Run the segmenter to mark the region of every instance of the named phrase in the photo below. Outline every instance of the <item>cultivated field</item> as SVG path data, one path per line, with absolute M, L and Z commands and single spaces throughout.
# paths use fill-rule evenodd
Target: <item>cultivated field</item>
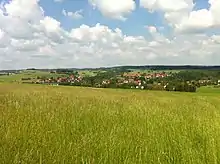
M 102 89 L 67 87 L 7 84 L 0 84 L 0 163 L 10 164 L 11 163 L 42 163 L 46 164 L 55 163 L 84 163 L 101 164 L 110 163 L 114 164 L 121 163 L 165 164 L 168 163 L 201 164 L 205 163 L 214 164 L 220 163 L 220 93 L 182 93 L 166 92 Z

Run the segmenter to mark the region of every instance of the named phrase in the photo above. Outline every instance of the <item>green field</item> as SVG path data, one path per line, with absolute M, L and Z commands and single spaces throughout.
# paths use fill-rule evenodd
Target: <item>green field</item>
M 57 163 L 87 163 L 98 164 L 113 163 L 111 164 L 122 163 L 164 164 L 169 163 L 200 164 L 207 163 L 214 164 L 220 163 L 220 94 L 200 92 L 196 93 L 186 93 L 151 91 L 82 88 L 72 87 L 48 86 L 13 84 L 0 84 L 0 163 L 10 164 L 11 163 L 40 163 L 44 164 Z
M 67 76 L 69 75 L 65 74 L 51 73 L 46 71 L 30 70 L 24 70 L 17 74 L 8 75 L 4 75 L 0 76 L 0 83 L 3 83 L 8 82 L 6 83 L 13 82 L 20 82 L 22 78 L 33 78 L 31 79 L 35 78 L 36 79 L 38 77 L 45 77 L 49 78 L 51 77 L 55 78 L 60 77 Z M 81 76 L 96 76 L 98 72 L 105 72 L 100 70 L 94 71 L 88 70 L 84 70 L 82 71 L 78 71 Z
M 107 71 L 99 70 L 78 70 L 77 72 L 82 76 L 84 77 L 85 76 L 89 77 L 94 76 L 95 76 L 99 73 L 103 73 Z
M 37 78 L 38 76 L 41 77 L 46 77 L 48 78 L 53 77 L 55 78 L 61 76 L 67 76 L 64 74 L 59 74 L 47 72 L 45 71 L 46 72 L 41 71 L 37 71 L 25 70 L 26 71 L 22 71 L 22 72 L 17 74 L 7 75 L 0 76 L 0 82 L 5 82 L 3 83 L 8 82 L 6 83 L 11 82 L 20 82 L 22 78 Z
M 213 87 L 215 86 L 204 86 L 206 87 L 202 87 L 198 89 L 198 92 L 201 93 L 208 93 L 206 94 L 210 93 L 208 94 L 214 94 L 215 93 L 220 94 L 220 87 L 218 88 Z

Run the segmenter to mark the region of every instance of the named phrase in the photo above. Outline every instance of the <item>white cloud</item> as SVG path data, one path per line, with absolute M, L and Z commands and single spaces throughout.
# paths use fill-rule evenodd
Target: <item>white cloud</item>
M 140 6 L 145 8 L 152 12 L 155 11 L 161 11 L 164 13 L 164 17 L 171 26 L 173 27 L 175 31 L 180 32 L 201 32 L 208 29 L 215 28 L 219 28 L 220 26 L 220 21 L 219 17 L 220 13 L 220 1 L 218 0 L 209 0 L 210 8 L 211 9 L 201 9 L 193 12 L 193 8 L 195 5 L 192 0 L 175 0 L 175 4 L 173 0 L 141 0 L 140 2 Z
M 59 22 L 56 20 L 50 17 L 46 16 L 43 20 L 40 20 L 40 22 L 43 26 L 44 28 L 45 26 L 46 31 L 49 32 L 56 32 L 60 30 L 60 22 Z
M 5 4 L 6 13 L 11 17 L 15 19 L 20 19 L 24 21 L 37 21 L 42 18 L 43 14 L 43 10 L 38 4 L 39 0 L 31 0 L 27 1 L 21 0 L 14 0 L 9 3 L 11 4 Z
M 181 21 L 180 24 L 176 25 L 176 29 L 179 31 L 198 31 L 203 30 L 209 28 L 213 26 L 213 19 L 212 15 L 208 10 L 204 9 L 201 9 L 203 10 L 193 11 L 188 15 L 190 16 L 186 18 Z
M 82 12 L 84 11 L 82 9 L 75 12 L 67 12 L 67 11 L 63 9 L 62 12 L 62 13 L 64 16 L 68 16 L 74 19 L 79 19 L 83 18 Z
M 152 11 L 160 10 L 166 12 L 177 12 L 187 10 L 191 10 L 193 7 L 193 1 L 191 0 L 175 0 L 175 4 L 173 0 L 140 0 L 140 6 L 141 6 L 148 9 Z
M 181 20 L 187 17 L 188 17 L 188 15 L 192 10 L 194 6 L 193 1 L 194 0 L 175 0 L 175 2 L 172 0 L 140 0 L 140 6 L 147 9 L 152 12 L 159 11 L 163 13 L 164 14 L 164 18 L 167 20 L 170 25 L 174 27 L 181 22 Z
M 220 28 L 220 21 L 219 17 L 220 13 L 220 1 L 218 0 L 209 0 L 210 7 L 209 11 L 208 9 L 201 9 L 196 11 L 192 11 L 190 12 L 188 17 L 182 20 L 176 27 L 177 30 L 180 31 L 198 31 L 210 29 L 215 28 Z
M 135 10 L 136 5 L 134 0 L 89 0 L 90 4 L 95 8 L 98 8 L 103 15 L 110 18 L 115 19 L 121 20 L 124 21 L 126 20 L 126 15 L 130 14 L 131 12 Z
M 33 67 L 55 68 L 60 67 L 94 67 L 116 65 L 139 64 L 219 64 L 220 58 L 219 54 L 220 48 L 220 35 L 213 35 L 209 36 L 205 34 L 177 34 L 173 37 L 167 37 L 160 33 L 157 27 L 149 26 L 146 28 L 149 32 L 151 36 L 146 38 L 142 36 L 126 36 L 120 28 L 111 29 L 107 26 L 97 24 L 94 26 L 82 25 L 78 28 L 74 28 L 69 31 L 63 29 L 60 22 L 52 17 L 46 16 L 36 0 L 29 0 L 32 1 L 25 4 L 26 0 L 14 0 L 13 3 L 7 5 L 6 9 L 9 16 L 4 16 L 0 11 L 0 69 L 11 69 Z M 211 12 L 216 10 L 210 8 Z M 21 10 L 25 7 L 26 11 Z
M 0 28 L 0 41 L 4 36 L 4 30 L 3 32 Z
M 6 48 L 6 47 L 9 42 L 9 40 L 4 31 L 0 29 L 0 50 L 2 48 Z

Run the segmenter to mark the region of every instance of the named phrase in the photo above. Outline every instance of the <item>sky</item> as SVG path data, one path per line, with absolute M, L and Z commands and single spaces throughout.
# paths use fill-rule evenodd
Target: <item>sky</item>
M 0 69 L 44 68 L 69 68 L 104 67 L 124 65 L 220 65 L 220 0 L 0 0 Z

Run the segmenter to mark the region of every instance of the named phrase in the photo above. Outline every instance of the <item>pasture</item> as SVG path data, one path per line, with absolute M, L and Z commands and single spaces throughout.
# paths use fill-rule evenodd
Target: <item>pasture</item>
M 152 91 L 127 90 L 119 89 L 100 89 L 73 87 L 30 85 L 17 84 L 0 84 L 0 159 L 1 163 L 43 163 L 47 164 L 52 163 L 77 163 L 106 164 L 125 163 L 161 164 L 171 163 L 186 164 L 220 163 L 220 94 L 204 93 L 184 93 Z

